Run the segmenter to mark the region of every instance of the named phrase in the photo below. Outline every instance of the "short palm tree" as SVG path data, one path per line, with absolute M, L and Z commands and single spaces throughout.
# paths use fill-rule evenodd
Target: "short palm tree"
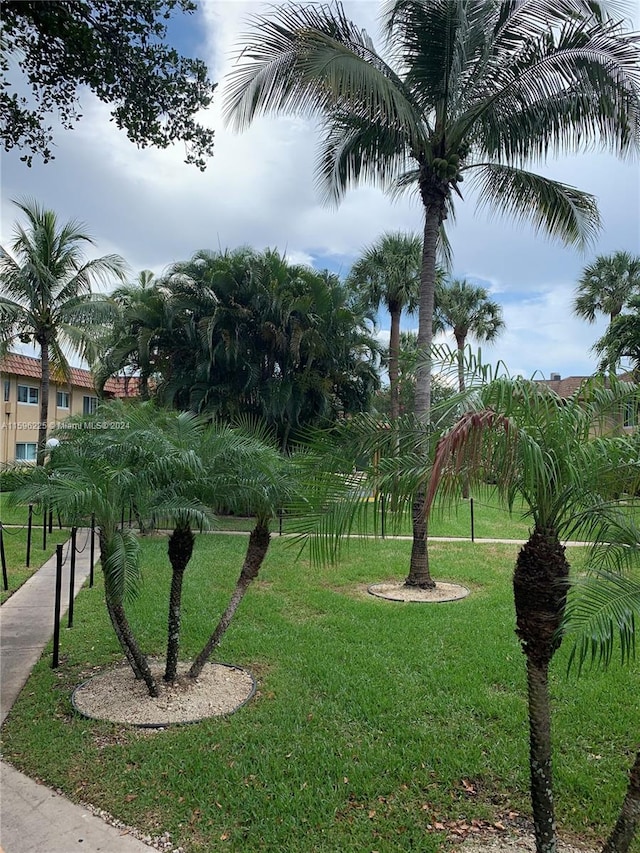
M 635 387 L 613 381 L 610 388 L 600 378 L 584 385 L 578 394 L 568 400 L 560 399 L 544 385 L 519 379 L 497 380 L 480 389 L 473 412 L 469 410 L 439 442 L 429 479 L 427 507 L 439 489 L 444 498 L 457 494 L 461 478 L 468 476 L 479 485 L 491 480 L 510 507 L 518 497 L 527 505 L 533 526 L 528 540 L 518 555 L 513 580 L 518 635 L 526 658 L 530 733 L 531 791 L 537 853 L 556 853 L 556 843 L 551 764 L 551 722 L 548 677 L 549 664 L 559 644 L 566 601 L 569 566 L 561 540 L 576 535 L 594 540 L 596 551 L 613 529 L 624 529 L 629 518 L 616 502 L 621 490 L 634 494 L 638 488 L 637 445 L 633 438 L 601 435 L 618 407 L 638 394 Z
M 55 510 L 71 524 L 82 527 L 93 514 L 98 533 L 100 561 L 104 576 L 106 606 L 118 641 L 136 676 L 143 678 L 151 696 L 157 696 L 157 687 L 146 658 L 139 646 L 126 616 L 125 603 L 136 595 L 140 581 L 138 541 L 134 531 L 120 524 L 124 507 L 143 504 L 145 497 L 144 478 L 141 471 L 132 470 L 122 453 L 122 447 L 100 440 L 104 437 L 99 430 L 68 430 L 60 438 L 65 438 L 51 455 L 51 462 L 25 477 L 24 483 L 15 490 L 12 497 L 17 501 L 39 503 Z
M 469 334 L 479 342 L 492 342 L 504 330 L 505 324 L 502 318 L 502 308 L 498 303 L 490 299 L 486 289 L 469 283 L 464 279 L 454 279 L 450 281 L 443 281 L 436 289 L 436 312 L 434 324 L 434 332 L 444 332 L 448 329 L 452 330 L 456 342 L 458 365 L 458 385 L 460 393 L 464 391 L 465 376 L 464 351 Z
M 234 495 L 232 509 L 255 518 L 255 524 L 250 534 L 241 571 L 226 608 L 202 649 L 196 656 L 189 671 L 189 678 L 196 679 L 221 641 L 250 585 L 256 579 L 268 552 L 270 541 L 270 525 L 280 510 L 292 501 L 292 494 L 300 494 L 294 459 L 281 454 L 266 428 L 258 422 L 245 419 L 241 424 L 244 433 L 253 437 L 254 441 L 246 445 L 242 457 L 234 455 L 234 470 L 226 475 L 219 470 L 219 465 L 210 457 L 211 473 L 227 484 L 227 495 Z
M 94 242 L 80 223 L 72 221 L 60 226 L 54 212 L 43 208 L 35 201 L 14 202 L 27 218 L 27 227 L 16 224 L 14 239 L 9 249 L 0 246 L 0 349 L 6 350 L 17 339 L 25 343 L 32 342 L 39 346 L 41 362 L 40 421 L 38 436 L 37 465 L 44 464 L 48 416 L 50 378 L 52 369 L 61 379 L 69 380 L 70 368 L 64 349 L 65 345 L 83 355 L 93 329 L 113 317 L 114 307 L 108 298 L 91 295 L 92 284 L 110 282 L 124 277 L 126 269 L 125 261 L 115 254 L 87 261 L 83 258 L 82 248 Z
M 347 18 L 341 5 L 285 5 L 266 16 L 258 16 L 238 53 L 239 65 L 230 76 L 226 98 L 226 117 L 240 131 L 261 114 L 300 114 L 319 118 L 323 136 L 318 161 L 317 177 L 327 199 L 339 201 L 349 187 L 368 182 L 394 193 L 413 188 L 418 192 L 425 213 L 419 311 L 419 347 L 423 353 L 416 390 L 416 415 L 428 422 L 431 408 L 431 351 L 438 236 L 445 219 L 452 215 L 454 195 L 462 198 L 462 179 L 469 179 L 483 205 L 572 245 L 583 246 L 600 226 L 595 199 L 577 189 L 528 171 L 528 163 L 551 152 L 574 151 L 588 144 L 607 146 L 621 155 L 639 146 L 638 42 L 596 2 L 585 0 L 498 3 L 488 0 L 466 3 L 449 0 L 396 0 L 388 5 L 384 24 L 387 38 L 386 52 L 378 52 L 369 34 Z M 430 586 L 424 531 L 419 521 L 423 496 L 417 495 L 414 517 L 414 542 L 409 583 Z
M 631 298 L 640 294 L 640 256 L 633 256 L 627 251 L 619 251 L 610 255 L 598 256 L 592 263 L 585 267 L 578 285 L 574 302 L 574 313 L 592 323 L 596 320 L 596 315 L 600 313 L 608 316 L 611 324 L 629 303 Z
M 354 263 L 346 282 L 355 289 L 375 313 L 382 303 L 390 314 L 389 368 L 390 398 L 390 415 L 393 420 L 399 416 L 399 361 L 401 316 L 403 311 L 412 314 L 417 308 L 419 296 L 422 246 L 421 238 L 417 235 L 398 232 L 384 234 Z

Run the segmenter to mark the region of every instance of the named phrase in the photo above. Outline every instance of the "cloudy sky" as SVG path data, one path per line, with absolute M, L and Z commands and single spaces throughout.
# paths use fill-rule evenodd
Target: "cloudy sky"
M 172 25 L 172 37 L 178 49 L 204 59 L 218 85 L 212 109 L 202 116 L 202 121 L 216 130 L 216 152 L 205 173 L 183 163 L 184 151 L 178 146 L 168 151 L 138 150 L 109 122 L 109 109 L 87 93 L 81 99 L 83 117 L 74 130 L 57 133 L 54 160 L 45 166 L 35 161 L 31 169 L 19 161 L 20 152 L 2 153 L 0 242 L 7 246 L 16 214 L 10 199 L 32 197 L 64 219 L 81 219 L 96 240 L 96 254 L 119 253 L 130 263 L 133 278 L 142 268 L 160 272 L 173 261 L 185 260 L 198 249 L 232 248 L 246 243 L 256 248 L 276 247 L 293 259 L 345 274 L 361 251 L 388 230 L 421 231 L 422 211 L 415 201 L 392 202 L 376 189 L 364 188 L 350 192 L 337 210 L 323 206 L 313 178 L 316 137 L 314 126 L 300 118 L 261 119 L 240 136 L 225 128 L 220 116 L 227 73 L 249 14 L 266 7 L 260 2 L 201 0 L 198 14 Z M 605 153 L 588 152 L 535 166 L 540 172 L 596 195 L 604 227 L 597 241 L 584 255 L 535 235 L 526 225 L 517 228 L 477 210 L 472 194 L 457 206 L 456 224 L 448 228 L 454 252 L 453 274 L 480 282 L 502 306 L 507 330 L 496 344 L 483 347 L 483 361 L 502 361 L 512 374 L 547 376 L 553 371 L 565 376 L 590 374 L 597 364 L 590 348 L 605 329 L 604 320 L 592 326 L 572 316 L 572 296 L 582 268 L 597 255 L 622 249 L 640 254 L 640 163 L 620 161 Z M 366 0 L 345 2 L 346 12 L 377 40 L 379 3 Z M 630 5 L 637 29 L 640 16 L 637 3 Z M 388 332 L 388 317 L 380 316 L 380 330 Z M 415 328 L 416 321 L 406 317 L 403 328 Z

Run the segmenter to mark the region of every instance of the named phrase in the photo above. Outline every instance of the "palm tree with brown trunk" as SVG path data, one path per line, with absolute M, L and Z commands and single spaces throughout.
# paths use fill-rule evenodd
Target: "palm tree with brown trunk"
M 416 387 L 416 415 L 428 425 L 431 406 L 431 356 L 438 241 L 444 221 L 452 215 L 454 197 L 463 198 L 462 180 L 469 180 L 481 204 L 513 220 L 531 222 L 535 229 L 575 246 L 585 246 L 599 229 L 595 197 L 527 170 L 528 163 L 551 152 L 575 152 L 591 145 L 605 146 L 622 155 L 638 146 L 638 40 L 593 0 L 543 0 L 535 3 L 439 0 L 397 0 L 385 7 L 385 50 L 377 50 L 369 34 L 348 19 L 341 5 L 286 4 L 256 18 L 238 53 L 238 65 L 230 75 L 226 98 L 226 116 L 236 129 L 246 129 L 259 115 L 302 115 L 318 119 L 322 138 L 318 160 L 318 180 L 327 201 L 338 202 L 350 187 L 369 182 L 392 193 L 416 189 L 424 212 L 418 330 L 422 358 Z M 413 546 L 408 584 L 433 586 L 429 571 L 422 507 L 424 495 L 419 493 L 415 501 Z
M 14 201 L 27 220 L 27 227 L 16 223 L 13 241 L 8 249 L 0 246 L 0 352 L 5 351 L 15 340 L 39 346 L 41 365 L 40 414 L 37 449 L 37 464 L 41 466 L 45 462 L 50 380 L 53 374 L 59 381 L 70 381 L 70 366 L 64 350 L 65 345 L 81 355 L 86 354 L 93 330 L 115 316 L 115 305 L 106 297 L 91 294 L 92 286 L 98 283 L 106 284 L 124 277 L 127 266 L 121 256 L 111 255 L 86 261 L 82 250 L 95 244 L 82 224 L 74 221 L 61 225 L 53 211 L 42 208 L 36 201 Z
M 464 391 L 465 366 L 464 359 L 464 352 L 468 337 L 472 336 L 480 343 L 493 341 L 501 334 L 505 327 L 501 306 L 490 298 L 486 289 L 472 284 L 465 279 L 444 279 L 436 288 L 436 308 L 433 332 L 440 333 L 452 330 L 456 344 L 458 368 L 458 387 L 460 392 Z
M 279 453 L 275 440 L 270 437 L 268 430 L 257 422 L 246 420 L 240 424 L 256 438 L 253 448 L 249 447 L 242 461 L 236 460 L 235 473 L 227 479 L 227 495 L 233 496 L 232 505 L 235 510 L 255 517 L 255 524 L 249 535 L 244 561 L 237 582 L 227 605 L 215 628 L 194 660 L 189 671 L 189 677 L 196 679 L 220 643 L 249 587 L 257 577 L 268 552 L 270 541 L 270 524 L 280 511 L 290 503 L 294 494 L 299 494 L 297 468 L 294 457 L 286 457 Z
M 417 307 L 419 295 L 421 260 L 421 240 L 418 235 L 399 232 L 383 234 L 372 246 L 367 248 L 352 267 L 346 283 L 353 287 L 368 306 L 376 313 L 382 304 L 388 310 L 390 317 L 390 333 L 388 366 L 390 390 L 390 417 L 395 420 L 399 414 L 399 384 L 398 380 L 401 318 L 403 311 L 413 315 Z
M 624 517 L 617 504 L 618 492 L 627 488 L 633 493 L 640 479 L 633 461 L 638 455 L 631 437 L 604 437 L 600 434 L 611 412 L 636 394 L 635 387 L 613 381 L 608 388 L 600 378 L 585 383 L 578 393 L 568 400 L 561 399 L 543 384 L 519 379 L 496 380 L 478 391 L 474 409 L 467 412 L 438 443 L 427 491 L 427 507 L 431 506 L 437 491 L 445 501 L 458 493 L 466 475 L 480 487 L 488 481 L 496 483 L 496 489 L 511 508 L 517 497 L 523 501 L 533 522 L 529 538 L 518 554 L 513 579 L 517 634 L 526 659 L 530 744 L 531 794 L 537 853 L 557 853 L 552 774 L 551 709 L 548 685 L 549 666 L 561 640 L 570 568 L 561 539 L 575 535 L 595 541 L 595 554 L 615 523 L 624 527 Z

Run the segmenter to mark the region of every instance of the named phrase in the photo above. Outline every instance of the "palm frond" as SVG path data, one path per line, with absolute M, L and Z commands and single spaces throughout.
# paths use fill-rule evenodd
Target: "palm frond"
M 529 221 L 537 232 L 543 230 L 552 237 L 582 248 L 593 242 L 601 226 L 596 200 L 593 196 L 570 186 L 516 167 L 493 163 L 479 164 L 470 170 L 472 184 L 480 200 L 480 208 L 490 208 L 492 213 L 508 217 L 516 223 Z
M 617 646 L 623 665 L 635 656 L 636 623 L 640 615 L 640 582 L 638 578 L 606 571 L 598 571 L 591 576 L 574 582 L 566 612 L 562 633 L 575 639 L 567 666 L 576 666 L 579 673 L 587 662 L 593 665 L 609 666 Z

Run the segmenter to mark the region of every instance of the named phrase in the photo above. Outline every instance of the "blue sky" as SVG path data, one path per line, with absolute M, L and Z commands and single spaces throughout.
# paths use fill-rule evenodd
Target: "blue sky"
M 8 243 L 15 214 L 10 199 L 31 195 L 66 219 L 78 218 L 96 239 L 95 255 L 117 252 L 126 258 L 134 276 L 144 267 L 160 272 L 171 262 L 185 259 L 198 249 L 251 245 L 256 248 L 277 247 L 291 258 L 345 274 L 361 251 L 386 231 L 421 231 L 421 206 L 408 199 L 395 203 L 368 186 L 349 193 L 338 209 L 324 208 L 314 184 L 313 171 L 317 135 L 312 124 L 300 118 L 262 119 L 240 136 L 225 127 L 220 116 L 226 76 L 248 16 L 267 7 L 261 2 L 205 0 L 195 16 L 184 17 L 171 24 L 171 37 L 176 48 L 205 60 L 218 84 L 212 107 L 201 119 L 216 130 L 216 152 L 205 173 L 185 165 L 181 146 L 165 151 L 135 149 L 109 120 L 108 109 L 89 94 L 82 94 L 83 118 L 72 132 L 57 133 L 55 161 L 27 169 L 19 160 L 19 152 L 2 153 L 0 242 Z M 536 166 L 536 170 L 597 195 L 604 227 L 595 244 L 583 255 L 533 234 L 532 230 L 478 213 L 473 195 L 457 205 L 457 218 L 449 233 L 454 252 L 454 274 L 483 284 L 503 307 L 506 332 L 493 346 L 483 348 L 484 361 L 502 360 L 512 373 L 586 375 L 595 370 L 596 360 L 589 349 L 605 328 L 604 320 L 591 327 L 571 314 L 572 295 L 583 266 L 597 255 L 623 249 L 640 254 L 640 163 L 622 162 L 607 154 L 587 152 Z M 379 4 L 368 0 L 346 0 L 346 12 L 377 40 Z M 388 334 L 388 317 L 380 313 L 381 336 Z M 416 319 L 405 318 L 404 329 L 416 328 Z

